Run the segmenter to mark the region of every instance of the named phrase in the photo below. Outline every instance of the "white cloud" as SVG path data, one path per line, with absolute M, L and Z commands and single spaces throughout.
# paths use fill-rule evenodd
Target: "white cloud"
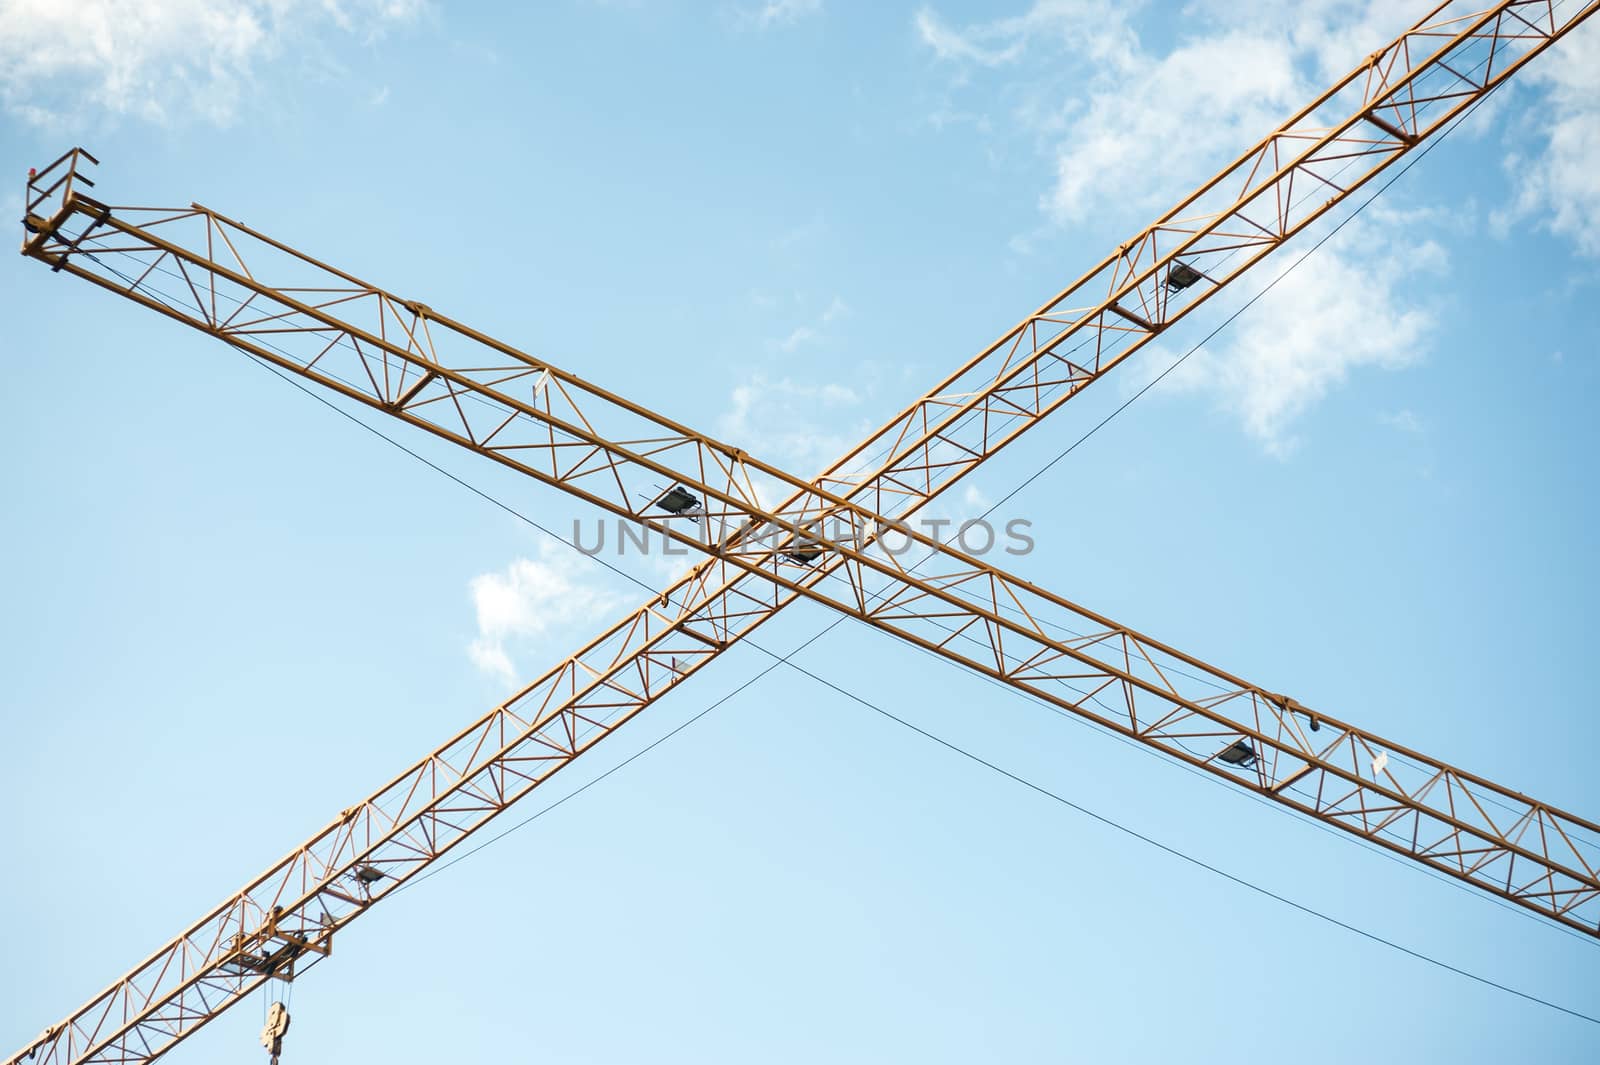
M 1295 5 L 1290 19 L 1276 0 L 1195 0 L 1184 8 L 1174 43 L 1163 53 L 1148 48 L 1129 21 L 1139 6 L 1100 0 L 1039 0 L 1023 13 L 955 30 L 926 8 L 913 18 L 917 35 L 936 57 L 964 68 L 1016 66 L 1021 98 L 1013 110 L 1020 131 L 1043 144 L 1054 163 L 1055 181 L 1040 201 L 1054 222 L 1075 223 L 1107 211 L 1165 207 L 1218 165 L 1259 138 L 1336 76 L 1345 72 L 1401 29 L 1407 19 L 1385 0 L 1311 0 Z
M 1013 125 L 994 134 L 1026 136 L 1053 163 L 1052 178 L 1039 197 L 1047 225 L 1138 224 L 1172 203 L 1397 34 L 1415 16 L 1384 0 L 1307 0 L 1288 9 L 1276 0 L 1191 0 L 1166 43 L 1155 47 L 1135 30 L 1131 6 L 1091 0 L 1034 3 L 1024 14 L 954 30 L 926 8 L 914 20 L 915 33 L 937 58 L 955 65 L 961 93 L 995 92 L 1012 102 Z M 1209 396 L 1240 419 L 1246 431 L 1272 453 L 1285 456 L 1295 449 L 1295 421 L 1351 374 L 1365 368 L 1398 368 L 1420 358 L 1431 317 L 1399 295 L 1409 276 L 1436 266 L 1444 254 L 1437 244 L 1407 235 L 1423 227 L 1470 224 L 1375 206 L 1342 242 L 1324 247 L 1237 322 L 1220 342 L 1197 354 L 1173 375 L 1182 388 Z M 1025 233 L 1010 244 L 1020 255 L 1029 253 L 1039 236 Z M 970 109 L 993 113 L 987 101 L 975 100 Z M 1265 277 L 1239 286 L 1260 289 Z
M 580 553 L 554 541 L 546 541 L 533 558 L 517 558 L 503 569 L 475 576 L 468 585 L 476 616 L 477 634 L 468 647 L 469 657 L 481 670 L 504 682 L 526 679 L 519 664 L 528 660 L 542 672 L 555 656 L 571 651 L 573 630 L 607 621 L 639 600 L 638 589 L 609 573 Z M 869 427 L 861 413 L 865 398 L 874 390 L 881 368 L 869 362 L 854 366 L 857 385 L 807 380 L 798 374 L 776 377 L 754 370 L 728 394 L 728 409 L 715 421 L 714 435 L 800 478 L 807 480 L 864 436 Z M 641 579 L 658 578 L 661 587 L 703 558 L 697 551 L 679 544 L 667 552 L 661 534 L 650 534 L 642 560 L 632 540 L 627 551 L 630 570 L 642 564 Z M 605 521 L 604 552 L 610 557 L 618 552 L 617 519 L 595 515 L 582 526 L 579 542 L 592 551 L 600 534 L 593 522 Z M 837 322 L 850 311 L 844 300 L 835 295 L 816 317 L 819 327 Z M 756 476 L 758 497 L 770 505 L 790 494 L 774 480 Z M 792 367 L 798 360 L 786 357 L 784 364 Z
M 787 354 L 791 354 L 802 346 L 827 339 L 826 328 L 845 316 L 849 313 L 850 307 L 836 294 L 830 302 L 817 316 L 813 324 L 804 324 L 797 326 L 781 339 L 772 342 L 774 347 Z M 803 297 L 797 292 L 796 302 L 803 302 Z M 763 304 L 758 299 L 758 306 Z M 766 305 L 772 305 L 769 300 Z
M 962 525 L 967 521 L 977 519 L 994 505 L 993 501 L 973 483 L 967 482 L 958 491 L 952 490 L 945 493 L 918 512 L 917 521 L 924 522 L 943 520 L 949 523 L 936 537 L 946 543 L 954 541 Z M 1003 525 L 1004 514 L 993 519 Z M 935 535 L 930 526 L 920 530 Z
M 1379 416 L 1380 422 L 1403 433 L 1411 435 L 1421 435 L 1425 430 L 1425 425 L 1415 412 L 1406 407 L 1396 411 L 1384 413 Z
M 481 574 L 468 582 L 479 632 L 468 648 L 469 656 L 480 669 L 508 683 L 520 679 L 515 657 L 525 657 L 531 652 L 562 652 L 542 645 L 544 637 L 551 634 L 569 637 L 571 628 L 601 621 L 630 603 L 621 593 L 605 584 L 594 563 L 565 545 L 545 540 L 535 558 L 517 558 L 502 570 Z M 549 663 L 541 660 L 536 667 L 541 670 Z
M 813 329 L 805 326 L 795 328 L 786 338 L 778 342 L 778 348 L 787 353 L 791 353 L 803 344 L 814 339 L 817 335 Z
M 1136 40 L 1124 19 L 1129 6 L 1100 0 L 1037 0 L 1025 13 L 957 29 L 949 25 L 933 9 L 921 8 L 913 18 L 919 39 L 941 60 L 969 62 L 993 68 L 1017 62 L 1029 49 L 1052 46 L 1077 52 L 1103 67 L 1124 68 L 1130 60 Z
M 327 25 L 369 39 L 381 35 L 386 27 L 415 20 L 426 7 L 420 0 L 79 0 L 0 0 L 0 104 L 11 114 L 31 123 L 81 124 L 93 116 L 129 117 L 160 124 L 196 119 L 223 126 L 234 119 L 258 63 L 281 54 L 290 41 Z
M 815 210 L 809 218 L 792 226 L 774 238 L 772 242 L 774 248 L 783 251 L 788 251 L 815 244 L 828 235 L 830 228 L 829 222 L 821 210 Z
M 937 57 L 944 60 L 968 60 L 990 66 L 996 66 L 1014 61 L 1021 55 L 1026 43 L 1020 35 L 995 32 L 995 27 L 985 27 L 978 31 L 958 32 L 947 25 L 931 10 L 924 8 L 916 13 L 914 21 L 920 40 L 934 51 Z
M 856 389 L 844 384 L 800 381 L 786 376 L 777 380 L 757 371 L 730 392 L 730 410 L 717 421 L 718 438 L 749 451 L 752 456 L 776 465 L 797 477 L 808 479 L 847 450 L 866 432 L 856 415 L 863 397 Z M 761 498 L 773 501 L 768 491 Z
M 1401 31 L 1414 24 L 1422 12 L 1412 5 L 1397 4 L 1390 0 L 1298 0 L 1289 12 L 1279 0 L 1191 0 L 1184 13 L 1223 30 L 1265 27 L 1264 35 L 1310 61 L 1308 73 L 1318 90 L 1360 65 L 1366 57 L 1398 36 Z
M 1298 445 L 1293 423 L 1355 371 L 1366 368 L 1396 370 L 1413 364 L 1425 356 L 1434 321 L 1432 312 L 1413 302 L 1406 283 L 1421 273 L 1442 273 L 1446 254 L 1438 243 L 1409 235 L 1405 214 L 1375 212 L 1373 218 L 1364 217 L 1293 269 L 1216 343 L 1199 351 L 1171 375 L 1178 389 L 1206 394 L 1239 418 L 1246 432 L 1276 457 L 1288 457 Z
M 525 661 L 541 673 L 557 656 L 571 651 L 587 628 L 612 620 L 641 599 L 637 588 L 614 577 L 582 554 L 558 542 L 546 540 L 533 558 L 519 557 L 500 570 L 480 574 L 468 582 L 478 632 L 466 648 L 474 665 L 497 680 L 508 684 L 530 679 L 521 669 Z M 757 372 L 731 391 L 728 411 L 716 423 L 720 438 L 807 480 L 866 433 L 857 413 L 864 397 L 846 384 L 800 382 L 787 377 L 775 380 Z M 681 545 L 668 554 L 659 534 L 651 534 L 643 563 L 664 585 L 703 557 Z M 616 518 L 594 516 L 592 522 L 605 521 L 604 552 L 610 556 L 619 549 Z M 788 494 L 773 482 L 756 485 L 768 505 Z M 598 532 L 594 523 L 583 524 L 579 540 L 588 550 L 596 547 Z M 637 560 L 637 548 L 630 543 L 628 555 Z M 842 313 L 843 303 L 836 300 L 834 314 Z M 862 370 L 869 379 L 875 370 L 869 365 Z
M 1503 231 L 1518 221 L 1532 219 L 1549 231 L 1573 241 L 1583 254 L 1600 257 L 1600 34 L 1588 26 L 1574 32 L 1533 63 L 1523 77 L 1545 89 L 1545 99 L 1524 108 L 1541 148 L 1535 156 L 1514 155 L 1506 162 L 1516 189 L 1513 203 L 1494 217 L 1495 226 Z
M 1138 209 L 1165 207 L 1211 168 L 1219 157 L 1234 154 L 1277 124 L 1306 94 L 1296 74 L 1291 54 L 1268 41 L 1245 32 L 1232 32 L 1187 43 L 1159 60 L 1142 57 L 1128 79 L 1093 94 L 1080 114 L 1070 121 L 1055 151 L 1055 183 L 1043 201 L 1052 217 L 1061 222 L 1077 222 L 1102 209 L 1109 200 Z
M 761 30 L 793 24 L 805 18 L 819 14 L 823 7 L 822 0 L 769 0 L 758 7 L 741 9 L 738 14 L 738 20 L 741 24 Z

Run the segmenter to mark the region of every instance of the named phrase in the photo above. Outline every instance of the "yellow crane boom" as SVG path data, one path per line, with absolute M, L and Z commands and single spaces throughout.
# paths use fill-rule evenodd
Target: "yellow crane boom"
M 112 207 L 87 193 L 89 155 L 77 148 L 30 180 L 24 254 L 211 334 L 254 356 L 658 531 L 709 556 L 698 568 L 327 827 L 14 1058 L 58 1062 L 151 1060 L 260 985 L 329 952 L 333 933 L 796 598 L 805 596 L 1293 808 L 1588 934 L 1600 936 L 1600 827 L 1251 684 L 966 554 L 909 531 L 904 534 L 935 560 L 919 575 L 882 547 L 883 534 L 1440 129 L 1599 7 L 1503 2 L 1482 10 L 1444 3 L 810 483 L 413 302 L 361 281 L 207 208 Z M 763 504 L 770 485 L 786 493 L 781 504 Z

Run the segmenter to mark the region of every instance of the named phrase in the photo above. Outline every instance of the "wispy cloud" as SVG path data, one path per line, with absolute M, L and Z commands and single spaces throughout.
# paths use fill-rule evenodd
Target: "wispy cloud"
M 565 545 L 546 540 L 534 558 L 519 557 L 500 570 L 481 574 L 470 581 L 469 590 L 475 613 L 478 634 L 468 647 L 469 658 L 483 671 L 506 683 L 528 679 L 518 662 L 533 658 L 536 672 L 548 667 L 550 656 L 564 653 L 568 648 L 549 646 L 544 637 L 555 635 L 574 645 L 580 636 L 570 630 L 607 619 L 627 605 L 627 598 L 607 582 L 595 563 Z
M 415 21 L 427 6 L 418 0 L 79 0 L 0 0 L 0 107 L 28 123 L 81 125 L 93 119 L 126 117 L 163 125 L 195 120 L 223 126 L 234 120 L 259 65 L 283 54 L 290 42 L 330 29 L 349 38 L 374 39 L 390 27 Z
M 805 345 L 824 340 L 827 336 L 829 327 L 848 314 L 850 309 L 840 296 L 835 295 L 827 306 L 811 320 L 794 327 L 785 335 L 772 343 L 776 349 L 786 354 L 792 354 Z M 802 298 L 797 294 L 796 301 L 801 302 Z
M 867 428 L 858 424 L 863 396 L 857 388 L 847 384 L 799 380 L 788 376 L 774 378 L 756 371 L 731 390 L 728 411 L 718 419 L 716 435 L 799 477 L 808 478 L 845 452 Z
M 1442 274 L 1447 256 L 1439 243 L 1417 236 L 1402 213 L 1390 212 L 1352 223 L 1339 242 L 1331 242 L 1282 277 L 1272 291 L 1234 324 L 1233 331 L 1195 354 L 1171 376 L 1174 387 L 1207 395 L 1239 418 L 1242 428 L 1271 454 L 1284 459 L 1301 443 L 1293 428 L 1299 419 L 1354 372 L 1364 369 L 1400 370 L 1425 357 L 1435 321 L 1432 311 L 1417 303 L 1409 282 L 1420 274 Z M 1268 279 L 1261 276 L 1245 284 L 1258 291 Z
M 815 244 L 828 235 L 830 227 L 825 214 L 820 210 L 816 210 L 806 219 L 791 226 L 773 238 L 773 247 L 781 251 L 788 251 Z
M 1538 146 L 1534 154 L 1515 154 L 1506 161 L 1516 189 L 1514 202 L 1494 216 L 1495 227 L 1503 232 L 1519 221 L 1532 220 L 1557 235 L 1570 239 L 1584 255 L 1600 257 L 1600 34 L 1588 26 L 1570 35 L 1529 68 L 1525 77 L 1545 91 L 1545 99 L 1527 110 Z
M 1190 42 L 1159 59 L 1140 56 L 1138 71 L 1114 87 L 1092 94 L 1083 110 L 1070 120 L 1054 151 L 1055 181 L 1043 201 L 1050 215 L 1059 222 L 1078 222 L 1101 210 L 1112 197 L 1129 207 L 1154 210 L 1166 205 L 1199 176 L 1206 175 L 1220 156 L 1234 152 L 1274 126 L 1304 93 L 1290 55 L 1244 33 L 1227 33 Z
M 757 6 L 738 9 L 737 20 L 740 25 L 759 30 L 765 30 L 794 24 L 804 19 L 820 14 L 823 8 L 823 0 L 770 0 Z
M 1396 411 L 1386 412 L 1379 415 L 1379 421 L 1383 424 L 1409 435 L 1421 435 L 1425 430 L 1424 424 L 1419 416 L 1413 411 L 1406 407 Z
M 925 8 L 915 13 L 914 22 L 919 38 L 923 44 L 932 49 L 937 57 L 944 60 L 966 60 L 989 66 L 996 66 L 1011 62 L 1020 56 L 1026 43 L 1020 35 L 994 33 L 991 27 L 988 32 L 959 32 L 948 25 L 933 11 Z
M 640 599 L 637 588 L 565 544 L 547 539 L 532 557 L 518 557 L 502 568 L 474 576 L 467 586 L 476 621 L 476 635 L 466 647 L 470 660 L 483 672 L 503 683 L 522 682 L 543 671 L 589 636 L 588 629 L 614 619 Z M 800 477 L 809 478 L 866 433 L 862 404 L 877 374 L 871 365 L 861 368 L 862 386 L 822 381 L 806 381 L 751 372 L 729 392 L 727 410 L 714 422 L 715 435 Z M 702 558 L 695 552 L 682 555 L 653 550 L 640 562 L 642 578 L 656 577 L 662 585 Z M 762 499 L 771 504 L 785 494 L 774 482 L 756 485 Z M 843 300 L 834 300 L 822 317 L 845 314 Z M 597 534 L 588 526 L 583 541 L 592 549 Z
M 918 37 L 938 58 L 962 67 L 1017 68 L 1016 79 L 1029 85 L 1013 113 L 1022 133 L 1044 145 L 1054 164 L 1054 183 L 1041 197 L 1042 206 L 1056 223 L 1078 223 L 1114 205 L 1120 210 L 1163 207 L 1212 168 L 1269 129 L 1322 86 L 1333 69 L 1347 69 L 1400 26 L 1388 5 L 1317 0 L 1296 6 L 1292 20 L 1254 0 L 1224 5 L 1197 0 L 1186 13 L 1186 25 L 1202 30 L 1185 34 L 1165 53 L 1147 47 L 1129 20 L 1138 6 L 1099 0 L 1039 0 L 1022 14 L 954 29 L 927 8 L 917 13 L 913 23 Z
M 1124 19 L 1129 6 L 1100 0 L 1038 0 L 1025 13 L 957 28 L 926 6 L 914 14 L 913 24 L 920 41 L 941 60 L 974 63 L 991 68 L 1018 62 L 1029 49 L 1070 49 L 1103 66 L 1122 67 L 1129 62 L 1136 42 Z
M 955 67 L 959 92 L 993 91 L 1020 104 L 1011 108 L 1012 127 L 995 133 L 1030 139 L 1052 164 L 1052 178 L 1039 197 L 1044 227 L 1013 241 L 1013 250 L 1026 254 L 1050 228 L 1118 218 L 1132 226 L 1171 203 L 1403 27 L 1407 14 L 1377 0 L 1307 0 L 1288 13 L 1270 0 L 1190 0 L 1183 33 L 1169 44 L 1153 45 L 1142 38 L 1131 21 L 1138 7 L 1101 0 L 1040 0 L 1021 14 L 955 29 L 926 8 L 912 20 L 917 36 L 936 58 Z M 1207 395 L 1238 418 L 1246 431 L 1271 453 L 1286 457 L 1298 443 L 1294 425 L 1324 396 L 1362 368 L 1399 368 L 1421 357 L 1431 317 L 1401 296 L 1409 277 L 1438 265 L 1443 251 L 1409 224 L 1421 220 L 1390 211 L 1385 224 L 1326 247 L 1288 277 L 1219 343 L 1196 355 L 1174 377 L 1183 389 Z M 1259 288 L 1264 278 L 1241 281 L 1242 289 Z

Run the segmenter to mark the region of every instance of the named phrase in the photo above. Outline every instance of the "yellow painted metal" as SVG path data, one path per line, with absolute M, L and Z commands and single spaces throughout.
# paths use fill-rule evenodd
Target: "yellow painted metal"
M 883 524 L 906 517 L 1449 122 L 1597 8 L 1593 2 L 1560 17 L 1549 4 L 1505 3 L 1481 9 L 1445 3 L 1145 230 L 809 483 L 410 301 L 397 298 L 198 204 L 184 209 L 112 208 L 84 193 L 86 153 L 70 152 L 31 182 L 24 253 L 214 335 L 240 349 L 707 552 L 704 564 L 333 823 L 19 1055 L 47 1061 L 141 1061 L 155 1057 L 275 973 L 240 964 L 241 950 L 293 960 L 325 949 L 338 929 L 797 597 L 814 599 L 1243 786 L 1587 933 L 1597 934 L 1596 826 L 1261 689 L 957 551 L 921 540 L 937 560 L 931 573 L 911 573 L 877 542 Z M 696 519 L 649 510 L 661 478 L 694 488 L 705 506 Z M 776 507 L 760 504 L 770 484 L 790 492 Z M 751 534 L 759 524 L 787 530 L 769 541 Z M 1251 758 L 1218 758 L 1248 743 Z

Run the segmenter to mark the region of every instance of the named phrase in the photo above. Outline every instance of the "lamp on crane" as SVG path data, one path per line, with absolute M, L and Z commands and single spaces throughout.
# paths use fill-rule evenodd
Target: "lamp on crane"
M 681 485 L 675 485 L 655 500 L 655 506 L 673 515 L 690 515 L 692 520 L 699 520 L 691 515 L 701 507 L 701 500 Z
M 784 553 L 782 557 L 798 565 L 811 566 L 822 554 L 822 548 L 818 546 L 807 545 L 797 547 Z
M 1257 761 L 1257 753 L 1247 739 L 1239 739 L 1218 753 L 1217 757 L 1225 763 L 1240 768 L 1249 768 Z
M 1166 282 L 1166 287 L 1171 291 L 1180 291 L 1193 285 L 1204 276 L 1200 271 L 1186 263 L 1174 260 L 1168 271 Z

